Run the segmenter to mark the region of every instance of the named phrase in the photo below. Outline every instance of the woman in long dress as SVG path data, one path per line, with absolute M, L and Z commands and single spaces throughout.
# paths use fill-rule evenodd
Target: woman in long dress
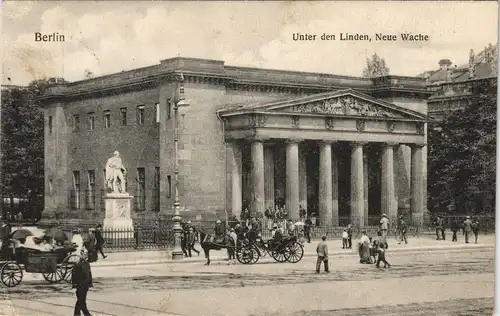
M 368 264 L 371 263 L 369 250 L 370 240 L 366 233 L 366 231 L 362 231 L 362 235 L 359 242 L 359 249 L 360 263 L 364 263 Z

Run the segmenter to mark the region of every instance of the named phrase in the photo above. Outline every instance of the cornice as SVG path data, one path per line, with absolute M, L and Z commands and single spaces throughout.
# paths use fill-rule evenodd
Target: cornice
M 424 96 L 428 94 L 423 86 L 422 90 L 418 89 L 420 82 L 415 78 L 390 76 L 370 79 L 359 77 L 340 76 L 331 74 L 317 73 L 225 66 L 223 61 L 188 58 L 174 58 L 162 61 L 159 65 L 145 67 L 63 85 L 59 85 L 54 89 L 49 86 L 47 94 L 40 99 L 47 103 L 57 100 L 72 101 L 70 100 L 98 97 L 131 91 L 149 89 L 160 85 L 165 82 L 178 82 L 181 72 L 186 83 L 220 85 L 232 90 L 295 93 L 319 93 L 339 89 L 352 88 L 369 94 L 392 93 L 412 93 Z

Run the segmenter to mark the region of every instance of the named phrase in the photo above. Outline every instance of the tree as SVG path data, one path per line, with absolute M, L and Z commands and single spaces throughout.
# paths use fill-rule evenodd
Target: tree
M 390 70 L 386 65 L 385 61 L 382 57 L 381 59 L 376 53 L 374 54 L 373 54 L 371 59 L 367 58 L 366 62 L 366 66 L 364 70 L 363 71 L 363 77 L 371 78 L 381 76 L 385 76 L 389 75 Z
M 496 121 L 497 83 L 496 79 L 479 82 L 475 89 L 477 97 L 470 102 L 466 107 L 451 112 L 443 121 L 430 126 L 428 136 L 429 152 L 428 150 L 429 206 L 436 211 L 442 211 L 453 205 L 457 212 L 478 212 L 493 213 L 495 201 L 496 141 Z
M 36 212 L 43 212 L 44 182 L 44 122 L 43 109 L 38 100 L 46 85 L 44 80 L 31 82 L 27 88 L 11 88 L 4 91 L 1 96 L 2 126 L 1 124 L 2 140 L 2 196 L 10 198 L 11 202 L 16 198 L 27 202 L 28 207 L 22 210 L 26 212 L 25 217 L 37 216 Z

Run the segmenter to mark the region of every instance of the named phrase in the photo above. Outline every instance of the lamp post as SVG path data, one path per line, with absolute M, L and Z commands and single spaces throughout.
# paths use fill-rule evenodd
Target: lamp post
M 183 254 L 181 246 L 181 236 L 182 232 L 180 210 L 180 204 L 178 186 L 179 162 L 178 151 L 179 129 L 179 114 L 184 117 L 188 109 L 189 105 L 184 98 L 184 78 L 181 72 L 179 95 L 177 102 L 174 105 L 174 118 L 175 122 L 174 141 L 174 156 L 175 154 L 174 175 L 175 190 L 174 205 L 173 227 L 174 235 L 174 248 L 172 254 L 172 260 L 178 260 L 183 259 Z

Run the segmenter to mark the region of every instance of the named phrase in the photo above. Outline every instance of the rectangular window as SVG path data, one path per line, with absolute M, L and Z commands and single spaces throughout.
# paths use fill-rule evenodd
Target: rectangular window
M 105 190 L 107 187 L 107 182 L 106 173 L 106 169 L 103 169 L 103 186 Z
M 155 119 L 156 121 L 154 122 L 159 123 L 160 121 L 160 105 L 159 103 L 155 103 Z
M 172 184 L 171 177 L 169 174 L 167 177 L 167 198 L 171 198 L 172 192 Z
M 96 194 L 95 189 L 95 171 L 93 170 L 88 170 L 87 173 L 88 186 L 86 194 L 86 203 L 87 209 L 92 210 L 96 209 L 95 208 L 95 198 Z
M 48 121 L 48 127 L 49 135 L 53 134 L 52 133 L 53 121 L 52 116 L 49 116 Z
M 146 197 L 145 190 L 145 169 L 143 168 L 137 168 L 137 184 L 136 189 L 137 187 L 136 202 L 136 209 L 139 211 L 144 211 L 145 209 L 145 201 Z
M 110 128 L 111 124 L 111 114 L 109 110 L 105 110 L 107 111 L 104 111 L 104 128 Z
M 74 115 L 73 116 L 73 131 L 77 132 L 78 130 L 79 132 L 79 127 L 80 123 L 79 116 L 78 114 Z
M 127 125 L 127 108 L 123 107 L 125 108 L 120 108 L 120 124 L 123 126 Z
M 169 98 L 167 101 L 167 119 L 171 119 L 172 106 L 172 102 Z
M 155 167 L 155 185 L 154 183 L 155 194 L 154 205 L 155 211 L 159 211 L 160 209 L 160 169 L 159 167 Z
M 49 179 L 49 195 L 52 195 L 53 193 L 53 184 L 52 179 Z
M 88 113 L 88 118 L 89 130 L 94 130 L 95 128 L 95 115 L 92 111 L 91 113 Z
M 143 125 L 144 123 L 144 119 L 145 111 L 144 105 L 141 105 L 137 107 L 137 125 Z
M 79 209 L 80 205 L 80 172 L 78 171 L 73 171 L 73 189 L 71 195 L 71 205 L 73 209 Z

